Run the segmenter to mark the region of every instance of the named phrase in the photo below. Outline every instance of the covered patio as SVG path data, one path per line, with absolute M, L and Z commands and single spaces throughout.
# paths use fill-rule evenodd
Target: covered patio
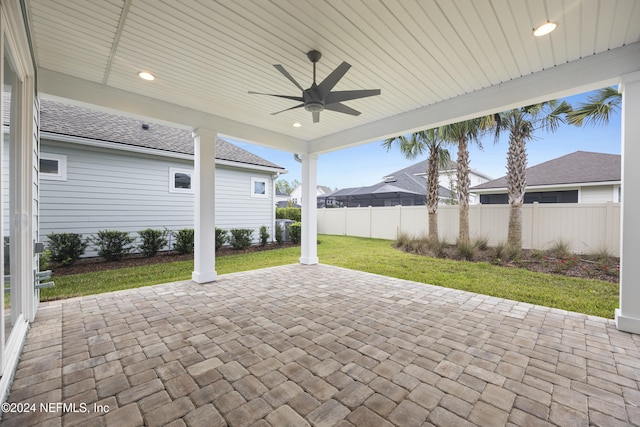
M 25 413 L 6 413 L 2 426 L 62 425 L 105 426 L 324 426 L 538 426 L 607 426 L 640 425 L 640 336 L 618 331 L 611 320 L 323 265 L 304 266 L 299 264 L 220 276 L 216 283 L 202 285 L 187 281 L 42 304 L 30 331 L 8 400 L 9 404 L 34 404 L 38 409 Z M 46 413 L 39 405 L 62 401 L 67 407 L 54 406 Z
M 636 0 L 484 0 L 274 1 L 116 0 L 92 2 L 9 0 L 0 3 L 0 28 L 4 89 L 0 103 L 9 150 L 0 151 L 4 179 L 1 191 L 4 245 L 0 250 L 8 293 L 0 314 L 0 402 L 11 389 L 10 402 L 98 403 L 108 414 L 49 411 L 4 415 L 5 424 L 98 425 L 174 424 L 287 425 L 449 425 L 464 421 L 479 425 L 571 423 L 611 425 L 638 423 L 638 337 L 640 328 L 640 204 L 640 120 L 640 6 Z M 599 88 L 616 84 L 622 95 L 622 222 L 620 303 L 615 322 L 318 265 L 316 193 L 319 155 L 332 151 Z M 46 97 L 189 129 L 194 137 L 195 259 L 192 281 L 40 305 L 36 282 L 38 242 L 39 99 Z M 215 140 L 220 136 L 277 148 L 300 156 L 303 194 L 301 265 L 217 277 L 215 265 Z M 344 106 L 308 98 L 316 77 L 306 53 L 318 50 L 323 55 L 318 65 L 318 82 L 333 74 L 337 99 L 346 98 Z M 537 39 L 532 29 L 549 21 L 557 24 L 557 31 Z M 381 95 L 349 100 L 349 92 L 381 89 Z M 258 96 L 250 91 L 284 96 Z

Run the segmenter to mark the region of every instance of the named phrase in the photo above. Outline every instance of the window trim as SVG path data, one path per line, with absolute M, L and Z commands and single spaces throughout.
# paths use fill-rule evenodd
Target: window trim
M 262 198 L 266 199 L 269 198 L 268 189 L 268 180 L 267 178 L 255 177 L 251 177 L 251 182 L 250 193 L 251 197 L 256 198 Z M 264 194 L 257 194 L 255 191 L 255 184 L 257 182 L 263 182 L 265 187 Z
M 193 184 L 193 179 L 194 171 L 189 169 L 176 168 L 170 167 L 169 170 L 169 193 L 181 193 L 192 194 L 194 193 Z M 191 188 L 175 188 L 175 175 L 178 173 L 189 175 L 191 180 L 190 185 Z
M 55 174 L 51 173 L 42 172 L 40 168 L 40 164 L 38 164 L 38 169 L 40 178 L 46 180 L 63 181 L 67 181 L 67 156 L 62 154 L 47 153 L 41 152 L 39 158 L 39 162 L 42 160 L 58 161 L 58 173 Z

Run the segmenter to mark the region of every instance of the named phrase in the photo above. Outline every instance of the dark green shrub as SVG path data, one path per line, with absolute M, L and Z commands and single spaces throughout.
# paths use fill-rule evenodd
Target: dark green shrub
M 230 235 L 229 242 L 234 249 L 239 250 L 246 249 L 251 245 L 252 239 L 253 230 L 249 229 L 230 229 Z
M 47 235 L 49 243 L 48 244 L 48 248 L 51 252 L 51 259 L 54 261 L 59 263 L 64 266 L 68 266 L 74 264 L 84 253 L 89 243 L 87 240 L 83 240 L 80 234 L 76 233 L 51 233 Z
M 278 245 L 282 245 L 284 242 L 284 235 L 282 225 L 281 227 L 280 223 L 276 223 L 275 230 L 275 238 Z
M 96 234 L 98 235 L 90 240 L 98 251 L 98 255 L 109 261 L 117 261 L 121 259 L 126 255 L 131 252 L 132 246 L 135 240 L 129 233 L 115 230 L 101 230 Z
M 286 208 L 276 208 L 276 219 L 290 219 L 297 222 L 301 222 L 301 208 L 288 207 Z
M 183 254 L 188 254 L 194 252 L 194 229 L 182 229 L 175 231 L 172 233 L 175 239 L 174 248 L 178 253 Z
M 38 263 L 39 261 L 39 267 L 38 271 L 44 271 L 49 270 L 52 257 L 52 253 L 51 250 L 47 249 L 45 251 L 39 254 Z
M 296 244 L 300 243 L 301 237 L 301 222 L 298 222 L 290 224 L 289 229 L 289 233 L 290 239 L 292 243 Z
M 143 230 L 138 233 L 142 241 L 139 245 L 138 248 L 145 257 L 152 257 L 156 255 L 161 249 L 167 245 L 167 238 L 168 230 L 156 230 L 149 228 L 144 230 Z
M 228 242 L 228 234 L 227 230 L 219 229 L 221 228 L 216 228 L 215 231 L 215 249 L 218 250 Z
M 265 246 L 268 242 L 270 235 L 266 226 L 261 226 L 260 229 L 260 242 L 262 246 Z

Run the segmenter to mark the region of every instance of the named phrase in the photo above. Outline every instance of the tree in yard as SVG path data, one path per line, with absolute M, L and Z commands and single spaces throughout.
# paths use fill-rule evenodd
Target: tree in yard
M 524 200 L 526 185 L 526 176 L 525 172 L 527 165 L 526 143 L 534 139 L 535 131 L 539 129 L 553 132 L 558 129 L 559 125 L 565 122 L 565 117 L 571 110 L 571 106 L 565 101 L 558 104 L 557 100 L 553 100 L 506 111 L 493 116 L 496 141 L 498 140 L 502 131 L 509 131 L 509 145 L 507 157 L 507 179 L 508 200 L 510 207 L 507 244 L 518 251 L 522 248 L 522 214 L 521 210 Z
M 471 143 L 475 143 L 481 146 L 479 139 L 481 130 L 486 126 L 487 118 L 478 118 L 443 126 L 438 130 L 443 139 L 458 146 L 456 166 L 456 190 L 458 199 L 459 211 L 459 231 L 458 244 L 470 245 L 469 221 L 468 217 L 469 213 L 469 190 L 470 186 L 469 169 L 470 164 L 468 146 Z
M 587 103 L 581 104 L 575 109 L 567 113 L 567 120 L 569 124 L 580 126 L 584 124 L 601 125 L 606 125 L 610 120 L 611 115 L 621 108 L 622 96 L 615 87 L 606 87 L 598 90 L 587 98 Z
M 295 179 L 290 182 L 284 179 L 280 179 L 275 182 L 276 189 L 285 194 L 291 194 L 292 191 L 299 185 L 300 185 L 300 182 L 296 180 Z
M 449 162 L 450 157 L 448 152 L 444 147 L 445 141 L 441 138 L 437 129 L 431 129 L 414 133 L 409 138 L 403 136 L 399 136 L 387 139 L 383 142 L 383 146 L 389 151 L 393 146 L 397 144 L 401 152 L 407 159 L 412 160 L 428 151 L 427 172 L 427 197 L 428 219 L 429 241 L 436 244 L 439 240 L 438 236 L 437 213 L 437 209 L 439 200 L 438 187 L 439 167 Z

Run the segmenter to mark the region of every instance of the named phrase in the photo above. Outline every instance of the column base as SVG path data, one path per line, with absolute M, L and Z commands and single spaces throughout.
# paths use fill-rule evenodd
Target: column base
M 319 263 L 319 261 L 318 257 L 300 257 L 299 260 L 300 263 L 306 265 L 315 265 Z
M 621 309 L 615 309 L 615 318 L 616 326 L 618 330 L 631 333 L 640 334 L 640 318 L 635 318 L 626 316 L 622 314 Z
M 200 284 L 214 282 L 217 280 L 217 273 L 216 271 L 210 272 L 194 272 L 196 271 L 192 272 L 192 280 Z

